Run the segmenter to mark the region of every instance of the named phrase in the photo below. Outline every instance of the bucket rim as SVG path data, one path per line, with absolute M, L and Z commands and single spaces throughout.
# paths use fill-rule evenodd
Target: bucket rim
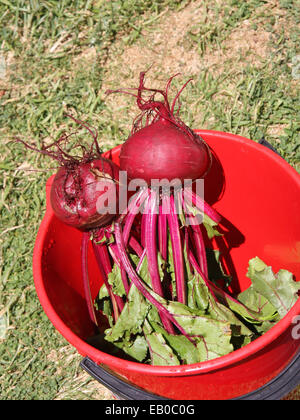
M 294 324 L 295 317 L 300 314 L 300 297 L 287 314 L 274 326 L 262 336 L 256 339 L 242 348 L 234 351 L 226 355 L 211 360 L 193 364 L 174 366 L 156 366 L 125 360 L 101 351 L 93 347 L 73 332 L 62 320 L 58 315 L 52 305 L 47 293 L 43 279 L 42 265 L 43 247 L 47 232 L 55 216 L 49 204 L 50 189 L 55 175 L 52 175 L 48 180 L 46 186 L 47 201 L 46 212 L 38 230 L 33 253 L 33 274 L 36 291 L 41 304 L 46 314 L 53 325 L 69 343 L 75 347 L 81 355 L 90 357 L 95 363 L 103 364 L 121 371 L 127 370 L 137 373 L 164 376 L 174 376 L 195 375 L 223 369 L 236 364 L 251 357 L 274 341 Z M 263 146 L 247 138 L 234 134 L 211 130 L 193 130 L 205 139 L 218 134 L 223 141 L 227 139 L 256 149 L 261 153 L 265 154 L 267 158 L 272 159 L 286 170 L 298 185 L 300 191 L 300 177 L 296 170 L 277 154 Z M 105 157 L 109 157 L 112 151 L 116 153 L 121 149 L 120 145 L 103 154 Z

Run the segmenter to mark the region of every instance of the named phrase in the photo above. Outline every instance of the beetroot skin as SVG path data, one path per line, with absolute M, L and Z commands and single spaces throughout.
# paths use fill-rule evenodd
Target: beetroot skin
M 166 180 L 171 181 L 178 179 L 182 182 L 186 180 L 194 180 L 204 177 L 210 168 L 212 159 L 210 149 L 203 139 L 192 131 L 178 116 L 180 108 L 179 97 L 182 91 L 190 80 L 184 84 L 175 97 L 171 105 L 168 98 L 168 90 L 172 80 L 176 75 L 169 79 L 164 90 L 146 88 L 144 82 L 146 72 L 141 72 L 139 86 L 136 94 L 132 90 L 120 89 L 114 91 L 110 90 L 106 93 L 122 92 L 136 97 L 137 105 L 141 112 L 134 121 L 131 134 L 122 146 L 120 154 L 120 167 L 122 171 L 126 171 L 129 179 L 143 179 L 150 186 L 152 180 Z M 158 101 L 154 98 L 156 94 L 160 94 L 164 101 Z M 150 92 L 150 97 L 142 97 L 145 92 Z
M 118 189 L 119 167 L 108 159 L 102 158 L 89 162 L 76 165 L 74 169 L 66 167 L 61 167 L 56 174 L 51 190 L 51 206 L 56 216 L 64 223 L 84 231 L 107 225 L 116 217 L 116 212 L 118 208 Z M 97 208 L 97 203 L 103 194 L 105 194 L 105 206 L 109 203 L 114 203 L 114 208 L 104 212 Z M 106 184 L 100 184 L 103 180 Z
M 152 179 L 165 179 L 171 181 L 177 178 L 183 182 L 184 179 L 198 179 L 209 169 L 210 163 L 210 157 L 207 151 L 207 146 L 197 135 L 191 136 L 167 120 L 161 119 L 154 123 L 141 129 L 135 133 L 123 144 L 120 155 L 120 166 L 127 174 L 130 179 L 136 178 L 140 178 L 146 181 L 150 185 Z

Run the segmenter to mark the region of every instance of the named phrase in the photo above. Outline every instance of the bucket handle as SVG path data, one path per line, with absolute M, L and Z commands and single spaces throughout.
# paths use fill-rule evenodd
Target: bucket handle
M 115 373 L 111 373 L 105 368 L 98 365 L 88 357 L 85 357 L 81 362 L 81 366 L 86 372 L 112 392 L 117 399 L 122 400 L 170 400 L 167 398 L 152 394 L 137 387 L 132 385 L 124 379 L 119 378 Z M 234 400 L 280 400 L 286 396 L 298 386 L 300 385 L 300 348 L 294 357 L 284 369 L 272 380 L 260 388 L 247 394 L 231 399 Z
M 282 157 L 278 151 L 266 140 L 265 141 L 264 135 L 259 141 L 258 143 L 268 148 L 281 157 Z
M 113 393 L 117 399 L 124 400 L 167 400 L 167 398 L 153 394 L 147 392 L 142 389 L 132 385 L 124 379 L 119 378 L 116 373 L 112 373 L 107 369 L 97 364 L 88 357 L 85 357 L 80 363 L 80 365 L 86 372 L 103 385 Z

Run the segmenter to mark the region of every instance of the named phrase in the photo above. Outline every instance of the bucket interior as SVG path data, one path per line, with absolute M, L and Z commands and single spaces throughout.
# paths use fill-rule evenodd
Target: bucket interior
M 300 206 L 299 201 L 300 185 L 298 176 L 285 161 L 261 146 L 236 136 L 213 132 L 199 131 L 213 151 L 213 166 L 205 181 L 205 200 L 215 208 L 223 217 L 223 235 L 214 243 L 214 247 L 221 249 L 223 265 L 233 278 L 231 290 L 235 293 L 245 290 L 250 284 L 250 280 L 246 277 L 248 261 L 257 255 L 277 272 L 281 267 L 294 273 L 296 279 L 300 280 L 300 226 L 299 222 Z M 95 332 L 87 311 L 81 277 L 80 253 L 81 241 L 81 233 L 73 228 L 63 225 L 51 212 L 48 207 L 48 221 L 47 228 L 38 246 L 42 248 L 42 277 L 46 293 L 55 312 L 67 327 L 83 340 L 88 340 Z M 89 269 L 92 297 L 96 297 L 102 282 L 100 274 L 90 246 L 89 259 Z M 110 157 L 118 164 L 119 147 L 110 152 Z M 107 326 L 104 319 L 101 325 L 103 329 Z

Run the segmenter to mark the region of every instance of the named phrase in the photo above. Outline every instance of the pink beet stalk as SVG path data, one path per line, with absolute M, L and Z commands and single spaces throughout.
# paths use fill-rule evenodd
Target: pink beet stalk
M 167 317 L 169 318 L 171 322 L 175 325 L 184 336 L 195 345 L 194 341 L 191 338 L 181 326 L 170 312 L 158 301 L 157 301 L 147 289 L 133 267 L 126 252 L 123 235 L 118 221 L 115 225 L 115 232 L 116 242 L 119 249 L 120 258 L 130 278 L 134 284 L 147 300 L 157 308 L 159 312 L 163 313 Z
M 186 304 L 186 290 L 184 270 L 184 266 L 182 248 L 181 239 L 178 220 L 175 208 L 174 197 L 171 195 L 169 199 L 170 207 L 170 212 L 167 216 L 168 223 L 172 245 L 175 274 L 176 282 L 177 298 L 180 303 Z
M 159 250 L 162 257 L 165 262 L 167 258 L 167 219 L 166 215 L 163 211 L 162 204 L 159 208 L 158 230 L 159 242 Z
M 109 257 L 105 245 L 93 243 L 93 248 L 95 257 L 100 271 L 105 285 L 109 294 L 113 307 L 114 312 L 114 316 L 115 322 L 118 318 L 119 314 L 123 309 L 124 303 L 121 297 L 116 295 L 112 292 L 110 284 L 108 283 L 108 279 L 107 277 L 111 270 L 110 265 Z
M 143 217 L 142 216 L 141 225 L 141 243 L 142 247 L 145 247 L 145 232 L 146 228 L 145 223 L 146 219 Z
M 136 271 L 138 274 L 140 270 L 144 259 L 146 255 L 146 247 L 143 251 L 142 255 L 141 256 L 138 264 L 136 270 Z
M 192 250 L 189 250 L 189 254 L 188 256 L 190 261 L 192 265 L 196 270 L 199 274 L 205 283 L 210 292 L 216 301 L 217 301 L 217 299 L 214 292 L 213 284 L 204 274 L 198 264 L 195 257 L 191 251 Z
M 186 200 L 191 206 L 191 204 L 198 208 L 201 212 L 203 212 L 209 217 L 216 223 L 218 223 L 221 221 L 221 217 L 217 211 L 215 210 L 198 195 L 193 192 L 191 188 L 185 188 L 184 191 L 183 196 L 184 200 Z
M 91 291 L 90 288 L 88 270 L 88 247 L 90 238 L 90 234 L 88 232 L 84 232 L 82 235 L 81 256 L 82 272 L 83 284 L 84 288 L 84 292 L 87 305 L 90 318 L 92 322 L 96 325 L 97 325 L 97 321 L 92 301 Z
M 206 254 L 204 240 L 200 225 L 196 223 L 191 225 L 192 226 L 187 229 L 192 230 L 192 236 L 193 238 L 198 260 L 201 270 L 207 278 L 208 276 L 208 271 Z M 189 210 L 185 203 L 183 203 L 184 207 L 186 213 L 190 219 L 194 217 Z
M 142 189 L 137 193 L 136 193 L 132 200 L 129 204 L 127 211 L 127 214 L 123 232 L 124 240 L 126 245 L 127 245 L 131 229 L 135 218 L 138 213 L 140 208 L 145 200 L 148 196 L 149 194 L 149 190 L 147 189 Z
M 113 244 L 109 245 L 109 252 L 112 258 L 114 263 L 118 266 L 121 272 L 121 277 L 124 288 L 126 294 L 127 296 L 130 289 L 130 287 L 126 271 L 122 268 L 121 263 L 119 257 L 119 253 L 116 244 Z
M 138 245 L 137 241 L 132 237 L 129 239 L 131 229 L 135 218 L 141 206 L 148 195 L 148 190 L 142 189 L 137 193 L 135 194 L 128 206 L 126 219 L 124 228 L 123 232 L 125 245 L 127 246 L 128 241 L 132 247 L 136 250 L 137 255 L 141 255 L 142 249 Z M 129 286 L 126 272 L 122 266 L 121 268 L 121 276 L 124 286 L 126 294 L 128 294 Z
M 163 297 L 162 283 L 160 277 L 157 256 L 157 247 L 156 243 L 157 239 L 157 217 L 158 219 L 157 211 L 158 193 L 153 190 L 150 194 L 148 202 L 146 208 L 146 214 L 142 215 L 146 218 L 145 225 L 145 242 L 146 252 L 148 263 L 148 268 L 151 280 L 152 286 L 153 291 L 159 295 L 159 296 Z M 174 335 L 174 330 L 171 323 L 168 318 L 165 317 L 163 313 L 159 312 L 161 320 L 167 332 Z
M 129 238 L 129 244 L 130 246 L 137 255 L 139 257 L 140 257 L 143 251 L 143 249 L 139 242 L 138 243 L 137 239 L 133 236 Z
M 206 255 L 205 247 L 203 237 L 200 226 L 196 225 L 197 226 L 192 226 L 192 227 L 194 242 L 197 254 L 200 267 L 205 276 L 208 277 L 208 271 Z

